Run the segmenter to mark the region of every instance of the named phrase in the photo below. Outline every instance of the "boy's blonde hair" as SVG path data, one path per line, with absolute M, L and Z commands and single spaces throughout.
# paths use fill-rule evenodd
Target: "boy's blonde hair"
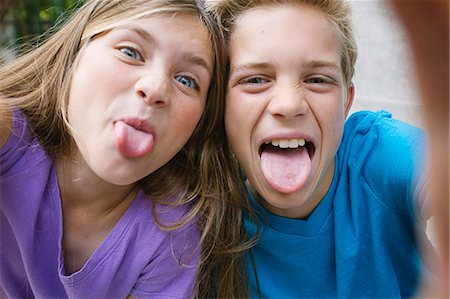
M 312 7 L 323 13 L 330 22 L 335 26 L 337 34 L 341 41 L 341 67 L 346 85 L 350 86 L 354 73 L 354 69 L 357 56 L 357 47 L 352 28 L 351 13 L 351 8 L 350 3 L 346 0 L 206 0 L 206 9 L 215 16 L 218 21 L 223 27 L 227 41 L 234 29 L 235 23 L 243 13 L 253 8 L 266 6 L 267 7 L 279 5 L 307 5 Z
M 143 179 L 138 183 L 154 202 L 174 206 L 185 204 L 190 206 L 189 212 L 177 223 L 160 223 L 154 208 L 153 213 L 159 225 L 166 229 L 175 229 L 196 218 L 202 232 L 201 262 L 197 287 L 200 294 L 204 294 L 219 293 L 229 297 L 236 297 L 232 286 L 238 281 L 242 283 L 238 274 L 241 268 L 236 255 L 244 239 L 241 223 L 241 196 L 244 192 L 238 182 L 240 175 L 233 161 L 226 137 L 223 120 L 225 92 L 226 49 L 217 24 L 202 8 L 202 3 L 195 0 L 89 0 L 72 15 L 65 24 L 47 38 L 44 42 L 7 65 L 0 67 L 0 100 L 5 104 L 0 107 L 10 109 L 19 109 L 26 115 L 30 128 L 50 155 L 69 155 L 73 139 L 70 133 L 70 126 L 67 120 L 67 109 L 72 76 L 81 51 L 96 36 L 124 23 L 157 15 L 173 17 L 180 14 L 197 16 L 203 22 L 211 37 L 211 44 L 213 55 L 213 70 L 204 113 L 192 136 L 180 152 L 165 165 Z M 174 196 L 175 200 L 166 200 L 170 196 Z

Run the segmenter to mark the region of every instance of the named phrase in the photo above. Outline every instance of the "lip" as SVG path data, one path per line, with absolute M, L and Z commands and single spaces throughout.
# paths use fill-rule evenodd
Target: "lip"
M 121 121 L 127 124 L 128 125 L 133 127 L 138 130 L 154 135 L 154 130 L 152 126 L 148 120 L 134 117 L 124 117 L 119 119 L 115 120 L 113 124 L 115 125 L 116 122 Z

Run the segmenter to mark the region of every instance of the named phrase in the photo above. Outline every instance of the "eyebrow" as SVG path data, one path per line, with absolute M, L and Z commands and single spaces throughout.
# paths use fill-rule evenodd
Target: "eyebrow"
M 262 69 L 270 67 L 270 64 L 268 63 L 244 63 L 244 64 L 234 67 L 230 70 L 230 74 L 232 72 L 249 69 Z
M 139 36 L 144 40 L 150 43 L 156 44 L 156 41 L 149 32 L 141 28 L 134 26 L 129 25 L 128 25 L 121 26 L 121 30 L 122 29 L 131 31 L 135 33 Z
M 304 64 L 305 67 L 310 68 L 330 68 L 336 70 L 334 71 L 339 71 L 341 70 L 340 66 L 336 64 L 333 62 L 331 62 L 323 60 L 313 60 L 311 61 L 306 61 Z
M 206 60 L 192 52 L 186 52 L 182 54 L 181 58 L 182 60 L 186 60 L 188 63 L 198 65 L 202 67 L 207 70 L 208 74 L 211 75 L 211 68 L 206 61 Z
M 327 61 L 323 60 L 313 60 L 309 61 L 305 61 L 303 64 L 303 67 L 308 68 L 330 68 L 336 70 L 334 71 L 339 71 L 341 70 L 340 66 L 332 62 Z M 270 63 L 261 62 L 263 63 L 245 63 L 232 68 L 231 72 L 248 69 L 262 69 L 270 67 Z

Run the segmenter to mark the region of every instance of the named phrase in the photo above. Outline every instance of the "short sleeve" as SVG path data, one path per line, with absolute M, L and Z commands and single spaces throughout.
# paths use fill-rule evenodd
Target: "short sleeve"
M 138 298 L 189 298 L 193 297 L 193 291 L 195 282 L 200 250 L 199 239 L 199 232 L 196 226 L 192 224 L 187 224 L 186 226 L 176 230 L 168 232 L 168 235 L 160 245 L 154 257 L 146 266 L 143 272 L 138 279 L 131 292 L 131 295 Z
M 25 115 L 20 110 L 16 109 L 12 111 L 12 130 L 8 139 L 4 145 L 0 150 L 0 173 L 2 178 L 6 178 L 24 170 L 28 169 L 41 160 L 46 158 L 46 155 L 37 139 L 28 128 L 28 124 Z
M 18 152 L 23 146 L 26 141 L 27 137 L 27 124 L 25 116 L 18 110 L 12 110 L 12 128 L 11 133 L 8 139 L 4 145 L 0 150 L 0 165 L 2 165 L 2 169 L 9 168 L 7 162 L 16 156 L 18 156 Z
M 366 113 L 356 117 L 352 122 L 358 122 L 357 129 L 353 131 L 356 141 L 351 143 L 351 161 L 360 171 L 371 190 L 383 204 L 390 208 L 407 214 L 414 218 L 419 217 L 424 219 L 428 218 L 427 211 L 427 153 L 428 149 L 425 131 L 392 118 L 389 113 L 382 111 L 377 113 Z

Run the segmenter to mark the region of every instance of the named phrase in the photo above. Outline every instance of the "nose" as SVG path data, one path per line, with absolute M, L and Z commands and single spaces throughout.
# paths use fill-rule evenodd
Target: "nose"
M 141 75 L 139 79 L 135 85 L 135 89 L 137 96 L 141 99 L 148 105 L 164 106 L 168 104 L 170 96 L 169 95 L 170 78 L 165 72 L 161 71 L 150 71 Z
M 301 87 L 295 86 L 288 86 L 284 85 L 279 87 L 274 90 L 274 93 L 266 109 L 274 116 L 278 118 L 291 119 L 295 118 L 304 114 L 308 111 L 309 107 L 305 97 L 305 91 Z

